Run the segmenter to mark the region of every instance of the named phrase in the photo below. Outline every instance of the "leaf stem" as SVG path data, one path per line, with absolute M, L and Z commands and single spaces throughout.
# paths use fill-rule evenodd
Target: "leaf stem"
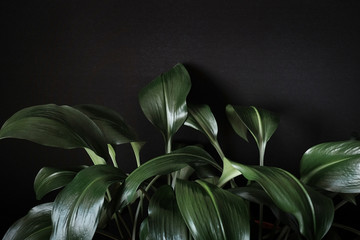
M 351 227 L 336 223 L 333 223 L 332 226 L 335 227 L 340 228 L 347 231 L 351 232 L 359 236 L 360 236 L 360 231 Z

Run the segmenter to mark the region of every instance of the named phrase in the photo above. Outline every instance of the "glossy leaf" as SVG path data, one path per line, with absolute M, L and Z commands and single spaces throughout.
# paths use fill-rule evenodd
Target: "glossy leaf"
M 80 171 L 73 180 L 60 192 L 55 201 L 52 216 L 52 220 L 54 225 L 51 239 L 92 239 L 100 218 L 101 212 L 104 202 L 105 192 L 111 184 L 118 182 L 123 182 L 126 177 L 119 169 L 108 165 L 95 165 Z
M 207 105 L 189 105 L 188 108 L 189 115 L 185 123 L 185 125 L 193 128 L 199 131 L 200 131 L 204 134 L 209 138 L 211 142 L 217 142 L 218 127 L 217 124 L 216 120 L 209 106 Z
M 175 190 L 176 192 L 176 199 L 181 213 L 192 235 L 195 240 L 218 240 L 227 239 L 231 240 L 244 239 L 250 239 L 250 235 L 249 214 L 247 205 L 243 199 L 227 191 L 217 187 L 216 186 L 202 181 L 194 182 L 178 180 Z
M 232 166 L 226 158 L 217 140 L 218 128 L 216 120 L 208 105 L 196 105 L 188 107 L 189 115 L 187 121 L 186 120 L 185 125 L 189 126 L 201 132 L 206 135 L 210 142 L 214 147 L 217 151 L 223 162 L 223 171 L 218 183 L 219 186 L 221 186 L 236 176 L 240 175 L 239 171 L 233 168 Z
M 77 173 L 80 169 L 78 169 L 78 171 L 72 170 L 62 170 L 55 168 L 47 167 L 43 167 L 38 173 L 35 178 L 34 184 L 34 188 L 36 195 L 36 197 L 38 200 L 50 192 L 63 187 L 70 183 Z
M 196 164 L 209 164 L 220 170 L 220 167 L 216 163 L 214 159 L 204 150 L 198 147 L 193 146 L 189 146 L 181 149 L 176 150 L 171 153 L 160 156 L 150 160 L 145 163 L 133 171 L 127 178 L 125 182 L 125 187 L 123 195 L 123 199 L 126 203 L 130 203 L 134 200 L 136 192 L 141 183 L 149 178 L 157 175 L 161 175 L 168 174 L 175 171 L 179 170 L 189 165 Z
M 90 104 L 85 104 L 81 105 L 77 105 L 73 107 L 77 109 L 86 115 L 92 120 L 93 120 L 103 133 L 107 143 L 116 145 L 138 141 L 136 134 L 132 127 L 126 123 L 122 116 L 117 112 L 111 109 L 107 108 L 103 106 Z
M 148 211 L 148 219 L 147 217 L 148 224 L 148 235 L 145 239 L 152 240 L 164 239 L 169 240 L 184 240 L 188 239 L 188 230 L 186 225 L 181 215 L 176 201 L 175 194 L 172 188 L 168 185 L 164 185 L 156 191 L 156 192 L 152 197 L 149 204 Z
M 186 98 L 190 90 L 191 86 L 190 76 L 185 68 L 182 64 L 177 64 L 170 70 L 162 74 L 156 78 L 141 90 L 139 94 L 139 100 L 142 110 L 149 121 L 154 125 L 160 129 L 167 142 L 186 120 L 187 114 Z
M 301 160 L 300 168 L 301 180 L 307 184 L 311 185 L 334 192 L 349 193 L 360 193 L 360 141 L 350 140 L 352 141 L 333 142 L 323 143 L 315 146 L 306 151 Z
M 321 195 L 311 196 L 304 185 L 296 178 L 293 175 L 282 169 L 273 167 L 257 166 L 252 167 L 237 163 L 232 162 L 232 165 L 241 172 L 249 180 L 258 182 L 261 185 L 277 207 L 287 213 L 294 215 L 299 224 L 300 232 L 308 239 L 321 239 L 332 224 L 333 214 L 333 208 L 331 200 Z M 324 212 L 325 216 L 316 213 L 317 211 L 314 202 L 323 202 L 324 208 L 328 208 L 328 212 Z
M 98 155 L 106 159 L 108 158 L 108 150 L 104 136 L 98 126 L 89 118 L 84 114 L 74 108 L 67 106 L 60 106 L 53 104 L 46 105 L 39 105 L 26 108 L 19 111 L 12 116 L 5 122 L 0 131 L 0 139 L 7 138 L 13 138 L 24 139 L 47 146 L 69 149 L 74 148 L 88 148 L 92 150 Z
M 4 236 L 2 240 L 46 240 L 50 237 L 52 229 L 51 215 L 52 207 L 53 203 L 46 203 L 37 206 L 31 209 L 28 214 L 17 221 L 10 227 Z
M 275 131 L 279 123 L 279 119 L 277 115 L 270 111 L 261 108 L 257 108 L 253 106 L 249 107 L 237 106 L 227 105 L 226 110 L 227 115 L 230 122 L 235 132 L 245 140 L 248 141 L 247 134 L 248 130 L 253 136 L 258 145 L 268 141 Z

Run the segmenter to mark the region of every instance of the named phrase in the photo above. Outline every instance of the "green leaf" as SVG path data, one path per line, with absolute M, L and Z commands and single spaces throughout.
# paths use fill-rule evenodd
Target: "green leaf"
M 98 126 L 88 117 L 76 109 L 69 106 L 60 106 L 53 104 L 49 104 L 47 105 L 39 105 L 26 108 L 19 111 L 12 116 L 5 122 L 0 131 L 0 139 L 7 138 L 13 138 L 24 139 L 47 146 L 69 149 L 76 148 L 88 148 L 92 150 L 98 155 L 108 160 L 108 148 L 104 137 Z
M 189 114 L 188 119 L 184 124 L 198 130 L 206 135 L 211 143 L 217 151 L 223 162 L 223 171 L 221 176 L 219 180 L 218 186 L 221 186 L 236 176 L 240 175 L 239 171 L 233 168 L 226 158 L 217 140 L 218 128 L 216 120 L 208 105 L 196 105 L 188 107 Z
M 272 112 L 261 108 L 257 108 L 253 106 L 248 107 L 227 105 L 226 110 L 227 115 L 230 122 L 237 134 L 247 141 L 247 129 L 252 135 L 259 146 L 262 142 L 267 142 L 273 134 L 278 126 L 279 120 L 278 116 Z
M 152 197 L 149 204 L 148 211 L 148 235 L 146 239 L 153 240 L 163 239 L 170 240 L 184 240 L 188 239 L 188 230 L 186 225 L 180 213 L 173 190 L 169 185 L 164 185 L 156 191 L 156 192 Z
M 17 221 L 10 227 L 2 239 L 11 240 L 46 240 L 50 237 L 52 229 L 51 214 L 53 203 L 46 203 L 37 206 L 31 209 L 28 214 Z
M 175 171 L 179 170 L 189 165 L 198 164 L 209 164 L 220 170 L 220 167 L 216 163 L 214 159 L 204 150 L 198 147 L 194 146 L 190 146 L 180 149 L 176 150 L 171 153 L 160 156 L 152 159 L 148 161 L 133 171 L 127 178 L 125 182 L 125 187 L 122 201 L 125 201 L 126 203 L 130 203 L 134 200 L 136 192 L 141 183 L 147 179 L 154 176 L 168 174 Z
M 95 122 L 97 126 L 101 129 L 102 133 L 103 133 L 107 143 L 116 145 L 138 141 L 136 134 L 132 127 L 126 123 L 122 116 L 117 112 L 113 110 L 99 105 L 85 104 L 83 105 L 77 105 L 73 107 L 77 109 L 89 117 L 93 121 Z
M 307 184 L 315 186 L 324 189 L 328 191 L 346 193 L 360 193 L 360 141 L 352 140 L 350 141 L 333 142 L 323 143 L 315 146 L 306 151 L 301 160 L 300 168 L 301 180 Z
M 181 213 L 192 235 L 195 240 L 218 240 L 227 239 L 231 240 L 244 239 L 250 239 L 250 231 L 248 207 L 244 200 L 233 194 L 216 186 L 202 181 L 194 182 L 178 180 L 175 190 L 176 192 L 176 199 Z
M 316 194 L 311 195 L 303 184 L 296 178 L 293 175 L 282 169 L 273 167 L 257 166 L 250 167 L 239 163 L 232 162 L 232 165 L 241 172 L 249 180 L 258 182 L 269 196 L 278 208 L 287 213 L 294 215 L 299 224 L 300 232 L 308 239 L 320 239 L 324 236 L 331 225 L 334 213 L 333 208 L 332 201 L 328 198 L 319 194 L 315 195 Z M 314 206 L 314 202 L 323 204 L 324 208 L 328 208 L 328 212 L 324 212 L 325 216 L 321 214 L 317 214 L 318 209 Z
M 270 111 L 252 106 L 248 107 L 237 106 L 227 105 L 226 109 L 226 113 L 230 123 L 237 134 L 245 140 L 248 141 L 247 134 L 247 130 L 251 133 L 255 140 L 257 144 L 260 154 L 260 165 L 262 166 L 264 163 L 264 156 L 266 145 L 269 140 L 275 131 L 279 123 L 279 119 L 277 115 Z
M 188 108 L 189 115 L 185 123 L 185 125 L 193 128 L 201 132 L 207 136 L 210 140 L 212 142 L 216 142 L 217 140 L 218 128 L 216 120 L 209 106 L 207 105 L 189 105 Z
M 45 167 L 40 170 L 35 178 L 34 185 L 34 189 L 36 194 L 36 198 L 39 200 L 44 196 L 50 192 L 63 187 L 65 186 L 72 181 L 75 176 L 80 169 L 76 170 L 62 170 L 55 168 L 47 167 Z
M 162 74 L 156 78 L 141 90 L 139 94 L 139 100 L 142 110 L 149 121 L 154 125 L 160 129 L 166 141 L 169 141 L 172 137 L 182 125 L 186 119 L 187 113 L 186 98 L 190 90 L 191 86 L 190 76 L 185 68 L 182 64 L 177 64 L 170 70 Z
M 79 172 L 71 183 L 70 183 L 60 192 L 55 201 L 52 216 L 53 225 L 54 225 L 51 239 L 92 239 L 100 218 L 101 212 L 104 202 L 105 192 L 111 184 L 118 182 L 123 182 L 126 177 L 119 169 L 108 165 L 94 165 Z

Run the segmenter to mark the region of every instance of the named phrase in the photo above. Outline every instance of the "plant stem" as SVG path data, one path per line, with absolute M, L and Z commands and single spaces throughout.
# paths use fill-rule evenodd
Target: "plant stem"
M 259 210 L 259 238 L 257 239 L 261 240 L 262 238 L 262 233 L 263 217 L 263 210 L 264 206 L 263 203 L 260 203 Z
M 259 151 L 259 164 L 260 166 L 264 166 L 264 159 L 266 144 L 266 142 L 264 142 L 258 145 Z M 260 203 L 259 210 L 259 240 L 263 239 L 262 238 L 262 234 L 263 216 L 263 210 L 264 206 L 263 203 Z
M 360 236 L 360 231 L 351 227 L 336 223 L 333 223 L 332 226 L 335 227 L 340 228 L 353 233 L 359 236 Z
M 136 210 L 134 222 L 132 234 L 132 240 L 136 240 L 136 234 L 137 224 L 138 216 L 140 212 L 140 208 L 141 204 L 143 198 L 141 198 L 138 205 Z

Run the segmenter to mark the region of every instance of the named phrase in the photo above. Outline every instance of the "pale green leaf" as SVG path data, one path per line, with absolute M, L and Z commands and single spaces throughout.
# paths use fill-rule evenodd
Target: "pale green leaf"
M 353 140 L 349 141 L 333 142 L 323 143 L 315 146 L 306 151 L 301 160 L 300 168 L 301 180 L 307 184 L 311 185 L 334 192 L 349 193 L 360 193 L 360 141 Z

